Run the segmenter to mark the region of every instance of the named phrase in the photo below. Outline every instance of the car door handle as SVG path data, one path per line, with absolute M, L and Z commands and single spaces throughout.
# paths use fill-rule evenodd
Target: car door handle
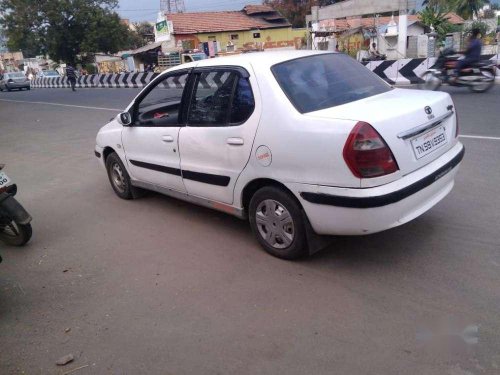
M 169 143 L 174 141 L 174 140 L 173 136 L 168 135 L 164 135 L 163 137 L 162 135 L 162 141 L 165 142 Z
M 232 145 L 244 145 L 244 140 L 242 138 L 236 137 L 232 137 L 227 139 L 227 144 Z

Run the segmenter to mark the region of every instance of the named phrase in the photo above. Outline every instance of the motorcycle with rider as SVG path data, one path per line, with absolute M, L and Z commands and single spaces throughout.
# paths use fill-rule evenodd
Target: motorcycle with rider
M 437 90 L 444 83 L 454 86 L 468 87 L 471 91 L 479 93 L 488 91 L 495 84 L 496 66 L 494 62 L 489 60 L 481 61 L 481 52 L 482 48 L 481 33 L 479 29 L 473 29 L 469 41 L 467 49 L 463 54 L 463 58 L 452 49 L 448 48 L 441 51 L 434 65 L 422 75 L 423 82 L 420 87 L 427 90 Z

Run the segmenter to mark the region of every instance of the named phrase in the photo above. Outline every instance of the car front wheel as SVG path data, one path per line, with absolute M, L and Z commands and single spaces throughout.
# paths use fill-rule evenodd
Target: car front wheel
M 250 202 L 249 209 L 249 220 L 254 234 L 261 245 L 268 253 L 279 258 L 290 260 L 299 258 L 307 254 L 307 249 L 305 229 L 300 206 L 293 196 L 279 188 L 272 186 L 262 188 L 255 193 Z
M 122 162 L 117 154 L 113 152 L 107 157 L 106 162 L 106 168 L 109 180 L 113 189 L 118 196 L 123 199 L 133 199 L 132 187 L 128 173 L 125 168 Z

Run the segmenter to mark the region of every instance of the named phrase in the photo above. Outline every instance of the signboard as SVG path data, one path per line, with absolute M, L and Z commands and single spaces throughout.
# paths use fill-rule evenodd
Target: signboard
M 156 26 L 156 35 L 159 36 L 166 35 L 170 32 L 169 31 L 166 19 L 156 23 L 155 28 Z

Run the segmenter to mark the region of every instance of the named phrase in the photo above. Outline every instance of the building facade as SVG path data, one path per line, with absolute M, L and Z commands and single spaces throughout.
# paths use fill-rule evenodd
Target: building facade
M 249 49 L 300 49 L 305 42 L 306 29 L 293 29 L 290 23 L 271 7 L 262 5 L 247 5 L 240 11 L 181 13 L 170 14 L 164 15 L 160 14 L 155 27 L 155 42 L 163 42 L 162 49 L 180 48 L 185 49 L 197 49 L 204 45 L 210 45 L 209 55 L 217 54 Z

